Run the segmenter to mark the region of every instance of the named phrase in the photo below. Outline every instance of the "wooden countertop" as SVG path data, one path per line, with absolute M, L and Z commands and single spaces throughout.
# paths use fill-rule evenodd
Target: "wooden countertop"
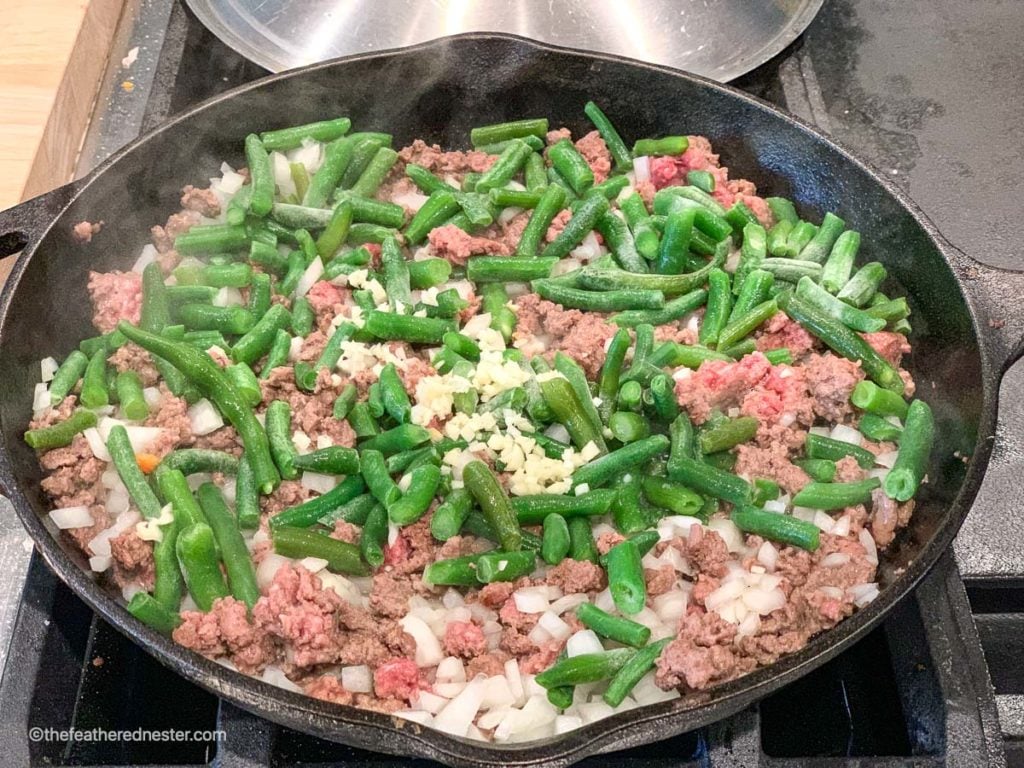
M 0 210 L 65 182 L 71 177 L 122 7 L 122 0 L 33 0 L 29 2 L 0 2 L 4 17 L 4 44 L 0 48 Z

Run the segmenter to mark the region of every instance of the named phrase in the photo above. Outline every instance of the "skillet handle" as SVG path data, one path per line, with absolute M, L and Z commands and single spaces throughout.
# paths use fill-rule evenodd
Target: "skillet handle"
M 20 252 L 34 249 L 58 214 L 65 209 L 78 192 L 82 184 L 80 179 L 46 193 L 30 199 L 11 208 L 0 211 L 0 258 L 11 256 Z
M 972 310 L 978 318 L 987 343 L 984 345 L 990 368 L 1000 380 L 1005 372 L 1024 355 L 1024 272 L 987 265 L 972 258 L 948 242 L 943 240 L 944 248 L 959 277 Z

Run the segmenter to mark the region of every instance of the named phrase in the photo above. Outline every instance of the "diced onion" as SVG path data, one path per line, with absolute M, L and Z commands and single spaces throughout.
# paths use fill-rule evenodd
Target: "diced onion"
M 875 464 L 888 469 L 891 469 L 895 464 L 898 454 L 898 450 L 894 450 L 881 453 L 875 456 Z
M 93 427 L 87 429 L 83 432 L 93 456 L 101 461 L 110 462 L 111 458 L 104 442 L 97 428 Z
M 821 567 L 830 568 L 840 567 L 849 563 L 851 558 L 851 557 L 848 553 L 834 552 L 821 559 Z
M 573 610 L 589 600 L 588 596 L 584 593 L 574 593 L 562 597 L 552 602 L 548 610 L 557 615 L 561 615 L 568 611 Z
M 463 662 L 458 657 L 445 657 L 438 665 L 435 674 L 435 679 L 439 682 L 466 682 L 466 677 L 465 668 Z
M 300 479 L 301 485 L 320 494 L 324 494 L 331 490 L 338 484 L 338 480 L 336 476 L 308 471 L 304 471 Z
M 404 193 L 393 195 L 390 201 L 401 206 L 408 208 L 416 213 L 423 205 L 427 201 L 428 197 L 417 191 L 410 191 Z
M 98 555 L 89 558 L 89 562 L 90 570 L 94 572 L 105 572 L 110 567 L 112 560 L 111 556 L 107 555 Z
M 838 424 L 831 430 L 830 437 L 835 440 L 857 446 L 863 445 L 863 435 L 855 429 L 846 425 Z
M 325 270 L 323 262 L 319 256 L 313 259 L 300 278 L 296 286 L 295 293 L 296 298 L 305 296 L 313 286 L 322 276 Z
M 641 156 L 633 158 L 633 171 L 635 175 L 635 179 L 637 183 L 649 182 L 651 180 L 650 171 L 650 156 Z
M 47 384 L 43 382 L 40 382 L 35 384 L 33 400 L 33 410 L 34 414 L 43 412 L 51 406 L 51 400 Z
M 867 560 L 876 566 L 878 563 L 878 555 L 876 543 L 872 535 L 866 528 L 862 528 L 858 535 L 858 540 L 864 548 L 867 553 Z
M 426 622 L 419 618 L 411 615 L 407 615 L 399 621 L 405 632 L 412 636 L 416 644 L 415 660 L 418 667 L 427 667 L 436 666 L 446 657 L 438 639 Z
M 549 609 L 549 602 L 547 596 L 545 587 L 525 587 L 513 593 L 513 598 L 516 609 L 522 613 L 533 614 L 543 613 Z
M 264 669 L 262 676 L 263 681 L 292 692 L 301 693 L 302 689 L 288 678 L 280 668 L 269 666 Z
M 355 693 L 371 693 L 373 689 L 372 686 L 372 673 L 368 666 L 364 665 L 343 667 L 341 671 L 341 680 L 343 688 L 348 691 Z
M 501 224 L 506 224 L 523 211 L 523 209 L 515 206 L 510 206 L 503 209 L 498 216 L 498 222 Z
M 589 629 L 585 629 L 577 632 L 569 637 L 565 647 L 567 655 L 570 657 L 592 653 L 600 653 L 605 650 L 600 640 L 594 631 Z
M 854 585 L 848 588 L 847 593 L 851 598 L 857 607 L 862 608 L 875 599 L 879 594 L 879 589 L 877 583 L 864 583 L 862 584 Z
M 219 289 L 212 301 L 213 306 L 221 307 L 240 306 L 244 303 L 239 289 L 231 287 L 224 287 Z
M 136 273 L 142 273 L 146 266 L 155 261 L 158 255 L 158 251 L 153 244 L 147 243 L 142 249 L 131 270 Z
M 275 183 L 278 191 L 283 198 L 298 192 L 291 174 L 291 168 L 287 157 L 281 152 L 274 151 L 270 153 L 270 158 L 274 176 Z
M 459 736 L 466 736 L 470 726 L 479 710 L 483 700 L 485 691 L 485 678 L 480 677 L 468 683 L 463 690 L 444 707 L 434 718 L 433 727 L 443 732 Z
M 724 541 L 729 552 L 734 553 L 741 552 L 744 548 L 744 541 L 742 532 L 739 529 L 731 520 L 723 518 L 714 518 L 708 524 L 708 528 L 718 533 Z
M 59 366 L 56 360 L 52 357 L 47 357 L 40 361 L 41 377 L 41 381 L 45 383 L 52 381 L 53 377 Z
M 94 526 L 94 521 L 90 513 L 88 506 L 72 506 L 52 510 L 49 514 L 50 518 L 59 529 L 63 530 L 88 527 Z
M 262 589 L 270 586 L 278 570 L 282 567 L 291 563 L 290 559 L 272 552 L 265 555 L 259 564 L 256 571 L 257 583 Z
M 190 421 L 191 430 L 195 436 L 201 436 L 209 434 L 224 426 L 224 421 L 220 414 L 209 400 L 202 398 L 189 407 L 187 414 Z
M 770 571 L 774 571 L 777 564 L 779 555 L 778 551 L 772 543 L 768 541 L 764 541 L 758 551 L 757 556 L 758 561 L 766 567 Z

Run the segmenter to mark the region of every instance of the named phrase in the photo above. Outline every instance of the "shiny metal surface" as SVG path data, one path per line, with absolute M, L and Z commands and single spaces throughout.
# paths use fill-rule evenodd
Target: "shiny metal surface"
M 274 72 L 340 56 L 406 46 L 461 32 L 484 31 L 512 33 L 553 44 L 619 55 L 682 69 L 725 83 L 761 65 L 792 42 L 812 20 L 824 0 L 530 0 L 209 0 L 186 0 L 195 14 L 224 42 L 254 62 Z

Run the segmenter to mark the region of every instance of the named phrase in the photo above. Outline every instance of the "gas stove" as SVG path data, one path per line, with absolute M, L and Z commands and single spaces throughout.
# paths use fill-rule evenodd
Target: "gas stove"
M 1017 405 L 1024 393 L 1024 368 L 1016 366 L 1004 378 L 998 434 L 988 478 L 954 548 L 886 623 L 843 655 L 748 710 L 710 727 L 655 744 L 587 759 L 580 765 L 749 767 L 754 766 L 1024 766 L 1024 541 L 1016 524 L 1015 502 L 1024 495 L 1024 414 Z M 799 41 L 734 85 L 787 109 L 834 136 L 906 188 L 952 243 L 981 261 L 1004 267 L 1024 267 L 1006 226 L 1019 218 L 1017 198 L 1005 190 L 1024 174 L 1024 105 L 1017 91 L 1024 60 L 1012 54 L 1024 32 L 1024 17 L 1017 4 L 986 0 L 966 4 L 951 0 L 831 0 Z M 15 766 L 321 766 L 393 766 L 427 763 L 358 750 L 304 735 L 262 720 L 184 681 L 99 619 L 31 554 L 12 509 L 0 508 L 0 763 Z M 82 175 L 134 137 L 199 101 L 267 74 L 221 43 L 175 0 L 127 0 L 78 169 Z M 70 735 L 139 730 L 187 730 L 188 738 L 159 742 Z

